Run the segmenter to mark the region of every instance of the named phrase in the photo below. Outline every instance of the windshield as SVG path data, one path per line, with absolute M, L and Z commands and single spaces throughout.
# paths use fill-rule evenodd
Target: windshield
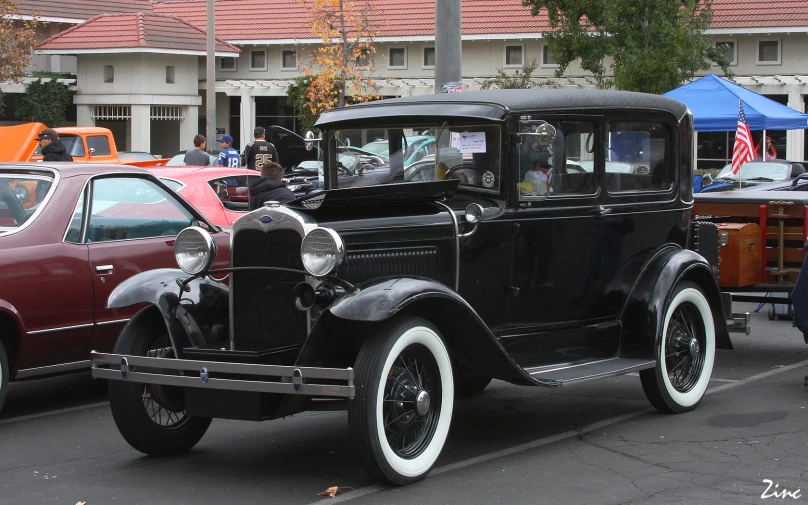
M 0 175 L 0 233 L 12 230 L 35 218 L 42 203 L 53 185 L 53 179 L 45 176 L 21 175 Z
M 85 156 L 84 144 L 83 143 L 81 137 L 73 135 L 60 135 L 59 139 L 66 148 L 67 153 L 74 157 L 81 157 Z M 41 155 L 42 148 L 40 144 L 36 149 L 35 155 Z
M 722 179 L 726 181 L 738 181 L 739 177 L 744 181 L 749 180 L 760 180 L 783 181 L 790 179 L 792 170 L 790 164 L 771 162 L 753 162 L 742 164 L 738 173 L 733 174 L 731 164 L 726 165 L 717 175 L 715 179 Z
M 408 182 L 422 182 L 458 179 L 462 188 L 499 194 L 501 170 L 501 126 L 491 124 L 473 125 L 434 125 L 414 128 L 405 126 L 393 127 L 381 131 L 385 138 L 380 138 L 380 130 L 354 129 L 336 130 L 327 133 L 329 158 L 325 166 L 336 169 L 337 181 L 329 186 L 341 188 Z

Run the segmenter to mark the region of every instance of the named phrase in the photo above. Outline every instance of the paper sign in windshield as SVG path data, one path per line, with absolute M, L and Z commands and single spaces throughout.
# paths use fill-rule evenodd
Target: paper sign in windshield
M 462 153 L 486 153 L 486 143 L 485 132 L 452 132 L 450 139 L 450 147 L 458 149 Z

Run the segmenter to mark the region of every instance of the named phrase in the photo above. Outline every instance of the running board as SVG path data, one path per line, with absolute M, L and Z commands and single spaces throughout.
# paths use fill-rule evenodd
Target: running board
M 569 384 L 594 380 L 620 375 L 641 370 L 655 367 L 655 361 L 639 359 L 619 358 L 609 358 L 598 360 L 572 364 L 554 365 L 538 367 L 524 367 L 525 372 L 538 382 L 545 386 L 558 387 Z

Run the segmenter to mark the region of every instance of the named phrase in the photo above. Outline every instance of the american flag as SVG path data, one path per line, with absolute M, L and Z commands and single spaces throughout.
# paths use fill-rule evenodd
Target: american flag
M 733 174 L 737 174 L 744 163 L 751 161 L 755 159 L 755 151 L 749 126 L 746 119 L 741 100 L 739 98 L 739 111 L 736 135 L 735 138 L 731 165 Z

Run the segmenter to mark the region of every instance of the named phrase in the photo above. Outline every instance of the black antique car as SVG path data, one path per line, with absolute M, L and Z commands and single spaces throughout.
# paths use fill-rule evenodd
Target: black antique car
M 624 92 L 553 90 L 501 90 L 392 99 L 328 111 L 317 122 L 325 190 L 282 205 L 271 202 L 239 219 L 233 226 L 229 269 L 211 270 L 217 249 L 206 231 L 191 226 L 176 237 L 175 252 L 180 269 L 147 271 L 124 282 L 109 298 L 109 307 L 149 303 L 124 329 L 112 354 L 93 353 L 94 377 L 108 379 L 112 412 L 120 432 L 133 447 L 149 455 L 174 455 L 189 450 L 201 439 L 213 418 L 267 421 L 308 410 L 347 409 L 351 436 L 361 464 L 374 477 L 400 485 L 424 478 L 441 452 L 450 427 L 455 396 L 482 391 L 493 378 L 527 386 L 554 387 L 638 371 L 647 397 L 660 412 L 689 412 L 701 401 L 710 379 L 716 348 L 731 348 L 713 267 L 696 251 L 697 235 L 691 223 L 693 123 L 685 105 L 664 97 Z M 338 162 L 342 146 L 381 138 L 388 140 L 387 177 L 379 177 L 380 166 L 346 179 Z M 414 170 L 404 170 L 403 139 L 426 130 L 438 140 L 434 157 L 421 159 Z M 613 144 L 631 137 L 648 161 L 648 171 L 623 170 L 612 158 Z M 229 287 L 214 280 L 229 274 Z M 621 157 L 632 147 L 624 141 Z

